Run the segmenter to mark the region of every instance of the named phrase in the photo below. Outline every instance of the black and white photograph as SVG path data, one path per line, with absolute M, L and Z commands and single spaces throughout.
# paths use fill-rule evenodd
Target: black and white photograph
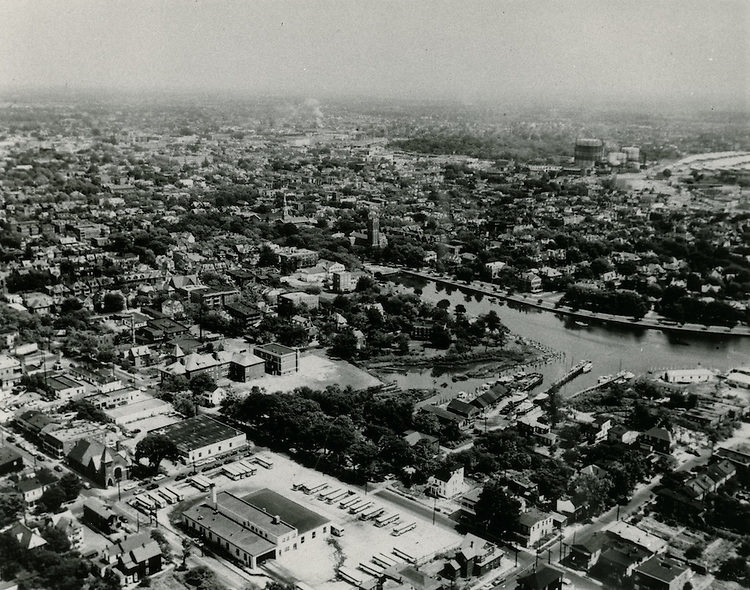
M 750 0 L 6 0 L 0 3 L 0 590 L 750 590 Z

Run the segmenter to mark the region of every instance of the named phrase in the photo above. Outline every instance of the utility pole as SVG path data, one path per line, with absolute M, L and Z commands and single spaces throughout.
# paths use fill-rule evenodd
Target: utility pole
M 436 498 L 433 498 L 433 507 L 432 524 L 435 525 L 436 517 Z

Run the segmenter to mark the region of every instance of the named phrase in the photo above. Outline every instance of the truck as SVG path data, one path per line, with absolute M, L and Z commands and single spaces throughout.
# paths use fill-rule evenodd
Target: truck
M 331 523 L 330 528 L 331 534 L 337 537 L 341 537 L 344 535 L 345 529 L 343 525 L 339 524 Z

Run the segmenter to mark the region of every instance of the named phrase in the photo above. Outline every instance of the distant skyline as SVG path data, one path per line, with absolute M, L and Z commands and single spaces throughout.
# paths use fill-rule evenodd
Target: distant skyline
M 588 104 L 612 101 L 646 105 L 652 103 L 750 109 L 750 3 L 745 0 L 680 0 L 613 2 L 601 0 L 458 1 L 266 0 L 135 0 L 114 2 L 107 0 L 14 0 L 0 3 L 0 89 L 47 88 L 232 92 L 246 94 L 289 94 L 321 98 L 345 96 L 473 101 L 493 100 Z

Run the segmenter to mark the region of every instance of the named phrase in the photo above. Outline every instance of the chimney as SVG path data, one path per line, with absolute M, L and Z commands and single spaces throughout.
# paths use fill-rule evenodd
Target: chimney
M 216 485 L 214 483 L 211 487 L 211 499 L 214 510 L 218 510 L 217 497 Z
M 279 524 L 280 522 L 280 516 L 278 515 L 274 515 L 272 518 L 272 523 L 275 524 Z

